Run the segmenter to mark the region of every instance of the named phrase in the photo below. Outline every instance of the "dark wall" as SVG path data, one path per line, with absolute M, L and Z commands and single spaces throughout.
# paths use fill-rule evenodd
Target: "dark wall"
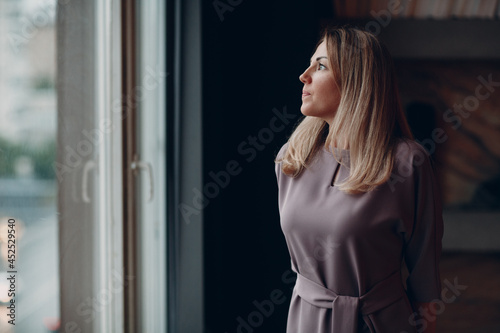
M 203 173 L 207 202 L 204 213 L 205 319 L 207 332 L 284 332 L 291 292 L 294 282 L 290 269 L 290 259 L 279 221 L 276 180 L 273 159 L 301 116 L 300 111 L 302 83 L 297 78 L 307 66 L 318 38 L 320 19 L 332 17 L 332 1 L 231 1 L 235 7 L 226 0 L 218 2 L 204 1 L 202 14 L 203 25 Z M 216 3 L 229 5 L 233 9 L 221 13 L 223 21 L 214 7 Z M 290 119 L 284 121 L 276 115 L 277 110 L 283 117 L 286 113 Z M 219 174 L 219 184 L 213 179 L 212 174 Z M 233 175 L 225 173 L 229 164 Z M 276 122 L 269 126 L 274 117 Z

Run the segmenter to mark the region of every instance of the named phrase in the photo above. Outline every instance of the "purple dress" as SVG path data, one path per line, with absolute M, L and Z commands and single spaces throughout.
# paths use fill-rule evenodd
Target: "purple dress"
M 336 149 L 342 158 L 340 165 L 330 150 L 323 148 L 318 152 L 312 164 L 297 178 L 291 178 L 282 172 L 280 163 L 275 165 L 279 192 L 279 210 L 282 228 L 290 254 L 292 270 L 297 273 L 297 280 L 293 290 L 287 322 L 287 333 L 347 333 L 366 332 L 389 333 L 415 332 L 423 325 L 413 313 L 412 301 L 427 302 L 441 298 L 439 262 L 443 232 L 442 210 L 431 159 L 423 147 L 414 141 L 406 140 L 400 142 L 397 147 L 394 167 L 391 178 L 372 192 L 352 196 L 341 191 L 332 182 L 338 167 L 337 183 L 343 181 L 349 174 L 349 150 Z M 403 261 L 408 269 L 409 275 L 404 284 L 402 273 Z M 281 147 L 278 156 L 282 156 L 289 143 Z

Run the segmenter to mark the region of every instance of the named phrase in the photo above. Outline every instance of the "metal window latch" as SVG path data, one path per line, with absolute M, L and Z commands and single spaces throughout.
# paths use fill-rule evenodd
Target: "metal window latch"
M 140 161 L 138 155 L 134 155 L 134 158 L 131 164 L 131 171 L 132 169 L 134 175 L 137 175 L 138 171 L 143 170 L 147 172 L 148 174 L 150 187 L 149 185 L 149 196 L 147 200 L 147 202 L 151 202 L 153 200 L 154 192 L 154 185 L 153 176 L 152 165 L 148 162 Z

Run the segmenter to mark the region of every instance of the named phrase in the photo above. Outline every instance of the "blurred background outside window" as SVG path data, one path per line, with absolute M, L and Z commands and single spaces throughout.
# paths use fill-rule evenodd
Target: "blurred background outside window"
M 50 332 L 56 329 L 59 316 L 58 244 L 57 237 L 57 183 L 53 166 L 56 154 L 56 93 L 55 89 L 56 67 L 56 33 L 55 28 L 56 0 L 0 0 L 0 193 L 0 332 Z M 8 324 L 7 306 L 11 299 L 8 295 L 9 283 L 7 279 L 9 267 L 7 255 L 7 221 L 11 218 L 15 219 L 15 252 L 16 290 L 15 297 L 16 315 L 15 326 Z

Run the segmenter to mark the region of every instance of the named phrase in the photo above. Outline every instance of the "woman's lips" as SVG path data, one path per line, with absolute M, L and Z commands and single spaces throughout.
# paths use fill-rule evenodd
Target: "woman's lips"
M 302 97 L 306 97 L 311 95 L 311 94 L 305 91 L 302 92 Z

